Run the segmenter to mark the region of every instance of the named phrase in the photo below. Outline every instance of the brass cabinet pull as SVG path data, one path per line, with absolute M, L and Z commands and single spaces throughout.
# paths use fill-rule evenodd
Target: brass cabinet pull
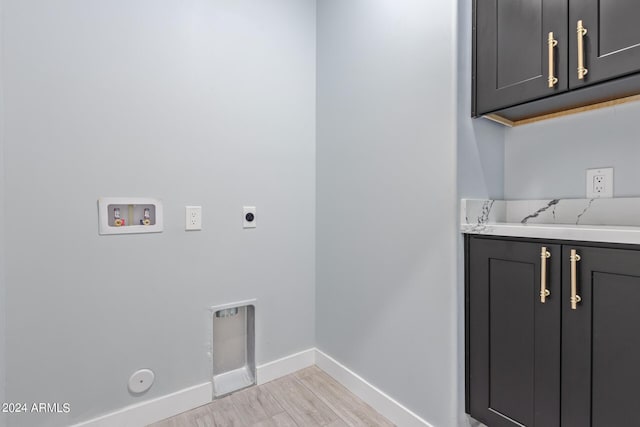
M 555 68 L 554 59 L 554 49 L 557 45 L 558 41 L 554 39 L 554 33 L 549 31 L 548 38 L 548 46 L 549 64 L 548 83 L 548 87 L 552 88 L 558 83 L 558 79 L 554 75 Z
M 551 253 L 547 249 L 546 247 L 542 247 L 541 252 L 541 276 L 540 299 L 540 303 L 546 303 L 546 298 L 550 296 L 550 292 L 547 288 L 547 259 L 551 257 Z
M 572 249 L 570 257 L 571 265 L 571 296 L 570 300 L 571 304 L 571 310 L 577 310 L 577 305 L 582 299 L 577 293 L 577 262 L 581 260 L 580 256 L 575 249 Z
M 588 70 L 584 65 L 584 45 L 583 41 L 584 37 L 587 33 L 587 29 L 583 25 L 583 21 L 579 20 L 577 23 L 577 38 L 578 48 L 577 46 L 578 54 L 578 79 L 582 81 L 587 74 Z

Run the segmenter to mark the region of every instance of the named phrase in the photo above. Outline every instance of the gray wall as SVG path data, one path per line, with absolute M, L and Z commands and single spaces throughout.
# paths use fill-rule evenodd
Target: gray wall
M 456 195 L 455 20 L 456 2 L 425 2 L 421 0 L 323 0 L 318 2 L 318 122 L 317 145 L 317 346 L 436 426 L 450 426 L 455 422 L 456 408 Z
M 10 426 L 64 425 L 210 380 L 207 306 L 257 297 L 257 356 L 259 364 L 314 346 L 315 172 L 315 2 L 311 0 L 170 0 L 164 1 L 4 0 L 4 48 L 6 192 L 7 300 L 7 400 L 72 403 L 71 415 L 13 417 Z M 98 236 L 96 199 L 101 196 L 155 196 L 165 200 L 165 232 L 156 235 Z M 130 374 L 141 366 L 155 369 L 157 382 L 144 397 L 129 396 L 125 385 Z M 184 205 L 203 205 L 203 232 L 184 232 Z M 242 204 L 258 206 L 259 226 L 255 231 L 241 230 Z
M 5 268 L 4 257 L 4 244 L 5 240 L 4 233 L 4 206 L 5 182 L 4 159 L 4 113 L 2 68 L 3 60 L 2 54 L 3 34 L 2 30 L 4 26 L 3 19 L 3 4 L 4 0 L 0 0 L 0 402 L 5 402 L 6 366 L 5 359 L 6 355 L 5 334 L 6 316 Z M 6 426 L 6 419 L 4 414 L 0 412 L 0 427 Z
M 640 133 L 640 103 L 636 102 L 546 121 L 507 130 L 505 136 L 505 196 L 510 199 L 553 198 L 585 198 L 586 185 L 585 170 L 589 168 L 614 166 L 614 191 L 616 197 L 640 196 L 640 169 L 637 164 L 640 157 L 640 145 L 637 140 Z
M 458 189 L 460 198 L 502 198 L 504 190 L 504 149 L 505 127 L 484 119 L 475 119 L 471 118 L 472 33 L 471 29 L 472 15 L 472 2 L 467 0 L 458 0 L 458 51 L 457 82 L 458 86 L 457 99 L 457 123 L 458 149 L 457 153 Z
M 468 0 L 458 0 L 458 56 L 457 131 L 458 147 L 457 158 L 458 192 L 459 198 L 504 198 L 504 144 L 505 128 L 485 119 L 472 119 L 470 115 L 471 106 L 472 44 L 472 2 Z M 464 392 L 464 350 L 465 346 L 464 337 L 464 247 L 462 235 L 458 235 L 457 324 L 457 343 L 458 347 L 457 358 L 458 413 L 460 426 L 466 426 L 474 423 L 464 412 L 465 397 Z

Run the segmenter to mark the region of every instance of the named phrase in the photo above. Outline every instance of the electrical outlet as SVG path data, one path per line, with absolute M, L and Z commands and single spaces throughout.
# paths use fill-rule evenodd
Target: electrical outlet
M 601 168 L 597 169 L 588 169 L 586 175 L 586 194 L 587 198 L 609 198 L 613 197 L 613 186 L 614 182 L 613 177 L 614 177 L 613 168 Z
M 256 228 L 256 207 L 244 207 L 243 210 L 243 228 Z
M 186 206 L 186 219 L 185 230 L 202 230 L 202 206 Z
M 599 194 L 601 194 L 606 191 L 606 180 L 604 176 L 605 175 L 595 175 L 593 181 L 593 189 L 594 193 Z

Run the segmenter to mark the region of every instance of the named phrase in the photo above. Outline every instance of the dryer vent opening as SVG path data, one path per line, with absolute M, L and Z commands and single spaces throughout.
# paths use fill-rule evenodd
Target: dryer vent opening
M 220 309 L 214 312 L 213 321 L 212 353 L 213 357 L 213 378 L 214 398 L 218 398 L 247 387 L 256 384 L 255 353 L 255 307 L 250 305 Z

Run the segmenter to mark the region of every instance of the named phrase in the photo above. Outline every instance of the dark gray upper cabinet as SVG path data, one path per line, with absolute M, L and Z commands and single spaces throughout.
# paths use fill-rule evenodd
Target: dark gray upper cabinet
M 566 77 L 568 44 L 567 33 L 567 0 L 476 0 L 476 49 L 477 107 L 480 114 L 565 91 L 569 88 Z M 552 54 L 554 63 L 553 74 L 556 78 L 559 72 L 563 72 L 563 77 L 549 87 L 549 64 Z M 550 32 L 558 43 L 549 51 L 548 41 Z
M 640 0 L 474 0 L 473 45 L 473 89 L 472 116 L 491 114 L 514 122 L 531 117 L 624 97 L 640 93 L 640 26 L 636 22 L 640 15 Z M 578 28 L 579 20 L 586 30 L 580 47 Z M 580 57 L 586 73 L 581 79 L 578 75 Z M 549 33 L 558 44 L 549 48 Z M 549 85 L 550 78 L 558 78 Z
M 570 38 L 570 51 L 577 53 L 569 56 L 569 79 L 571 88 L 576 88 L 640 71 L 640 26 L 637 22 L 640 18 L 640 0 L 575 0 L 569 2 L 570 11 L 569 15 L 570 29 L 571 34 L 576 36 Z M 578 21 L 582 21 L 586 33 L 583 37 L 584 66 L 588 71 L 582 80 L 578 78 L 578 46 L 577 27 Z

